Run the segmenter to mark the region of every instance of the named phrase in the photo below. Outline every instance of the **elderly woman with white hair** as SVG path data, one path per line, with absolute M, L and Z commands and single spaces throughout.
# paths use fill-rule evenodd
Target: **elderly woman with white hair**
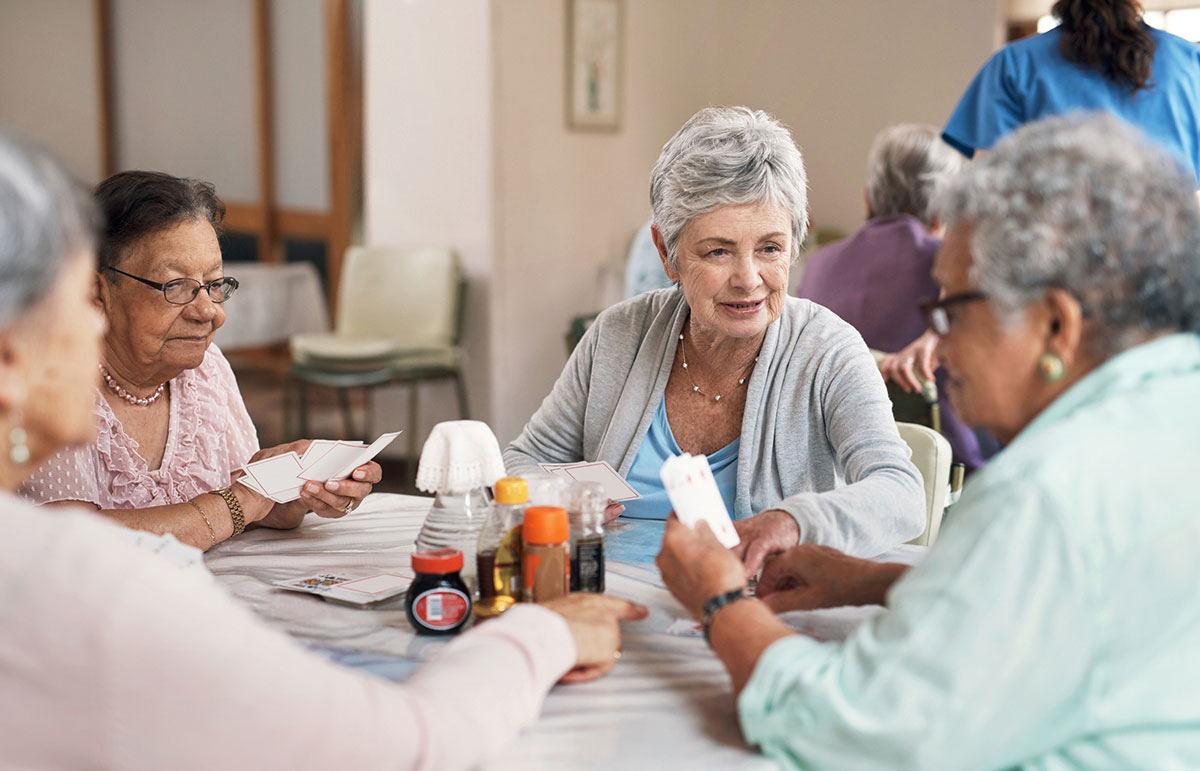
M 901 124 L 886 128 L 877 135 L 868 154 L 865 192 L 867 223 L 849 238 L 820 247 L 809 256 L 795 295 L 827 307 L 856 328 L 870 348 L 885 352 L 896 352 L 920 337 L 927 329 L 917 303 L 938 293 L 930 273 L 944 230 L 935 202 L 954 176 L 965 165 L 965 158 L 941 139 L 939 130 L 931 125 Z M 939 375 L 939 405 L 941 409 L 941 432 L 949 440 L 955 461 L 964 464 L 968 474 L 984 464 L 977 436 L 959 420 L 946 395 L 944 377 Z
M 765 556 L 802 542 L 822 543 L 863 556 L 873 556 L 921 534 L 925 520 L 921 479 L 894 424 L 886 392 L 861 336 L 827 309 L 787 296 L 789 274 L 807 227 L 806 179 L 802 158 L 788 131 L 764 112 L 734 107 L 701 109 L 665 145 L 651 176 L 652 233 L 666 273 L 679 286 L 642 294 L 602 312 L 574 352 L 553 390 L 504 455 L 510 473 L 530 472 L 539 462 L 608 461 L 642 496 L 628 504 L 624 517 L 651 521 L 615 536 L 613 557 L 652 560 L 670 505 L 658 474 L 665 459 L 683 452 L 707 456 L 726 506 L 737 522 L 746 574 L 756 573 Z
M 745 737 L 789 768 L 987 769 L 996 768 L 1200 768 L 1200 616 L 1195 599 L 1200 582 L 1200 494 L 1193 480 L 1200 463 L 1200 260 L 1200 210 L 1194 205 L 1192 172 L 1130 127 L 1106 118 L 1055 118 L 1020 129 L 954 181 L 944 213 L 950 230 L 933 270 L 943 295 L 925 308 L 960 416 L 1009 443 L 1005 450 L 972 478 L 928 557 L 915 568 L 864 561 L 821 547 L 798 546 L 766 564 L 755 600 L 744 597 L 742 568 L 706 530 L 669 521 L 659 561 L 667 587 L 704 623 L 713 648 L 731 673 Z M 819 642 L 796 633 L 774 614 L 789 609 L 879 603 L 887 608 L 841 642 Z

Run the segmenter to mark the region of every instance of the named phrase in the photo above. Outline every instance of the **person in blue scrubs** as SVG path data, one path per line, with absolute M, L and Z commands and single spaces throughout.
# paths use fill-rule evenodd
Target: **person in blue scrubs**
M 1011 43 L 995 54 L 975 77 L 952 114 L 943 133 L 944 140 L 969 158 L 978 150 L 989 150 L 996 141 L 1025 123 L 1075 110 L 1108 112 L 1132 124 L 1166 148 L 1200 180 L 1200 45 L 1146 25 L 1141 19 L 1141 6 L 1134 0 L 1058 0 L 1051 12 L 1062 24 L 1045 33 Z

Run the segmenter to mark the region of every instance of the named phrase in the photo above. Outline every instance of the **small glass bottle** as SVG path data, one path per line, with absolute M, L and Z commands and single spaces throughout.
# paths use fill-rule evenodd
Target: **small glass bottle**
M 605 589 L 605 563 L 604 516 L 608 501 L 602 485 L 596 482 L 575 481 L 571 484 L 568 493 L 568 512 L 570 520 L 570 591 L 603 593 Z
M 570 579 L 569 538 L 569 522 L 566 510 L 560 507 L 548 506 L 531 506 L 526 509 L 522 527 L 522 569 L 524 599 L 529 602 L 542 602 L 566 595 L 569 591 Z
M 441 549 L 430 551 L 413 553 L 412 566 L 416 576 L 408 591 L 405 604 L 406 615 L 410 624 L 418 634 L 437 635 L 449 635 L 458 633 L 469 621 L 472 605 L 469 591 L 459 573 L 463 566 L 463 554 L 455 549 Z
M 460 551 L 464 559 L 462 577 L 473 593 L 476 580 L 476 543 L 491 504 L 491 498 L 485 486 L 480 486 L 461 491 L 438 490 L 432 506 L 415 541 L 415 551 L 422 552 L 448 548 Z
M 525 479 L 518 477 L 505 477 L 498 480 L 493 487 L 495 500 L 480 532 L 476 553 L 479 596 L 475 609 L 478 618 L 491 618 L 499 615 L 521 599 L 521 531 L 524 514 L 528 501 L 528 486 Z

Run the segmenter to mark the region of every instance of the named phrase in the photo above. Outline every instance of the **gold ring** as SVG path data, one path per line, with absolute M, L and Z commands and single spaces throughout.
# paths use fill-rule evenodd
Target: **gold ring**
M 350 500 L 344 508 L 343 511 L 345 515 L 351 513 L 354 507 L 354 501 Z

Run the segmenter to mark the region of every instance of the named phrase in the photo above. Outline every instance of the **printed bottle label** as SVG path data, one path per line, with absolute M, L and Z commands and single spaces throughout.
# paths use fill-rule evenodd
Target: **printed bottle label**
M 461 624 L 469 613 L 470 605 L 469 598 L 460 590 L 441 587 L 421 593 L 413 606 L 413 616 L 420 624 L 432 630 L 440 631 L 452 628 Z

